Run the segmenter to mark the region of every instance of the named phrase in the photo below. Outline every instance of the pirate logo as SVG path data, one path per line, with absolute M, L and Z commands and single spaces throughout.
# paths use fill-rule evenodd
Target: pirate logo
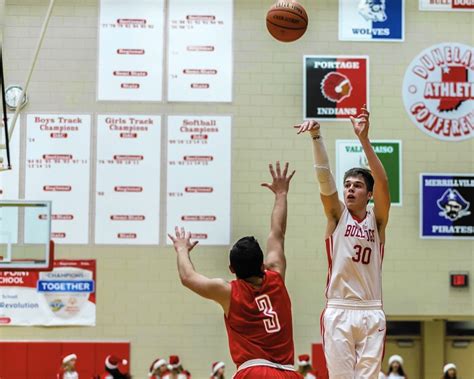
M 439 215 L 451 221 L 454 221 L 471 214 L 469 210 L 470 203 L 463 198 L 460 193 L 456 190 L 451 189 L 447 189 L 443 194 L 441 198 L 437 200 L 437 204 L 441 211 Z
M 339 103 L 343 100 L 351 95 L 352 90 L 352 86 L 348 78 L 344 75 L 338 72 L 329 72 L 323 79 L 321 83 L 321 90 L 324 97 L 330 101 L 337 103 Z
M 360 0 L 358 7 L 359 14 L 367 21 L 376 22 L 383 22 L 387 20 L 387 16 L 385 12 L 385 7 L 386 9 L 385 2 L 387 0 Z

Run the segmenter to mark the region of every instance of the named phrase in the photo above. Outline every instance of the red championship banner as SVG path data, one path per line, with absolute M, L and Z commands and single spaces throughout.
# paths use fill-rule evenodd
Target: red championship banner
M 411 120 L 421 131 L 434 138 L 446 141 L 458 141 L 470 139 L 474 136 L 474 62 L 473 47 L 458 43 L 441 43 L 427 48 L 417 55 L 409 65 L 405 74 L 403 85 L 403 99 L 406 110 Z
M 95 325 L 96 315 L 96 294 L 95 290 L 96 278 L 96 260 L 56 260 L 52 271 L 48 272 L 26 271 L 0 271 L 0 325 L 27 326 L 37 325 L 46 326 L 79 325 Z
M 331 121 L 347 120 L 351 116 L 356 116 L 363 104 L 369 105 L 369 58 L 365 56 L 304 56 L 304 103 L 304 118 Z

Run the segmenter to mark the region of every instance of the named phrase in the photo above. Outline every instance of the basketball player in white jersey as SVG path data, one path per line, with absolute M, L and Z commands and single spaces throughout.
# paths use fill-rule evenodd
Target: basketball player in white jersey
M 385 317 L 382 307 L 381 270 L 384 251 L 385 231 L 389 215 L 390 199 L 387 175 L 382 164 L 374 152 L 369 139 L 369 114 L 365 104 L 357 118 L 351 118 L 354 131 L 361 144 L 369 163 L 370 171 L 362 168 L 354 168 L 345 173 L 344 180 L 343 202 L 339 200 L 335 182 L 330 170 L 328 157 L 319 125 L 316 121 L 307 121 L 298 126 L 298 133 L 310 132 L 314 156 L 314 166 L 320 189 L 321 199 L 327 219 L 327 226 L 325 235 L 328 261 L 329 265 L 326 290 L 327 304 L 321 316 L 321 329 L 325 353 L 330 379 L 377 379 L 380 371 L 383 355 L 386 324 Z M 373 198 L 374 206 L 368 206 L 368 201 Z

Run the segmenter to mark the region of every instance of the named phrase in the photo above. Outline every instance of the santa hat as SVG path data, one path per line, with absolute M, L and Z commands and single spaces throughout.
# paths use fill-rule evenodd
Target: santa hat
M 154 371 L 163 366 L 163 365 L 167 365 L 167 363 L 165 359 L 162 359 L 158 358 L 151 364 L 149 372 L 149 376 L 152 376 Z
M 388 362 L 389 366 L 394 362 L 398 362 L 399 364 L 403 366 L 404 360 L 403 362 L 403 358 L 399 355 L 393 355 L 389 358 Z
M 443 369 L 443 373 L 445 374 L 451 369 L 457 370 L 457 369 L 456 365 L 452 363 L 449 363 L 445 365 Z
M 77 359 L 77 355 L 75 354 L 71 354 L 67 355 L 63 358 L 62 363 L 65 364 L 73 360 L 76 360 Z
M 180 356 L 175 355 L 171 355 L 169 358 L 169 360 L 168 369 L 171 370 L 177 369 L 181 364 L 179 357 Z
M 120 363 L 123 365 L 127 365 L 128 363 L 128 361 L 124 359 L 122 360 L 121 360 L 117 357 L 113 355 L 110 355 L 106 357 L 105 361 L 105 365 L 107 369 L 117 369 Z
M 221 361 L 217 362 L 214 362 L 212 365 L 212 370 L 211 375 L 215 375 L 219 369 L 225 367 L 225 363 Z
M 298 355 L 298 362 L 297 362 L 299 366 L 309 366 L 310 364 L 310 356 L 308 354 Z

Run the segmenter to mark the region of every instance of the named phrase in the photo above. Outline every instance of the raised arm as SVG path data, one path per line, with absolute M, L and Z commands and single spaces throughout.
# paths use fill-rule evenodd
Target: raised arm
M 224 310 L 225 314 L 228 314 L 231 294 L 231 284 L 222 279 L 210 279 L 196 271 L 190 259 L 190 251 L 197 245 L 198 241 L 190 242 L 191 235 L 188 231 L 186 235 L 184 228 L 175 227 L 175 237 L 168 233 L 168 236 L 172 241 L 177 254 L 177 265 L 180 278 L 183 285 L 199 295 L 205 298 L 213 300 L 220 304 Z
M 284 252 L 284 243 L 287 221 L 287 197 L 290 182 L 295 172 L 294 170 L 288 177 L 288 170 L 289 164 L 286 163 L 282 173 L 279 161 L 276 161 L 276 172 L 271 164 L 269 164 L 269 170 L 272 177 L 272 183 L 263 183 L 262 186 L 269 188 L 275 195 L 275 200 L 271 218 L 271 228 L 267 242 L 267 252 L 265 260 L 265 266 L 274 271 L 279 272 L 283 279 L 285 278 L 286 268 L 286 260 Z
M 369 166 L 374 180 L 374 188 L 373 192 L 374 206 L 374 212 L 382 239 L 384 239 L 384 232 L 389 216 L 389 211 L 391 202 L 390 197 L 388 179 L 386 172 L 378 156 L 376 155 L 372 146 L 368 135 L 370 123 L 369 118 L 369 113 L 364 103 L 364 105 L 361 110 L 361 114 L 355 118 L 351 117 L 351 121 L 355 132 L 361 144 L 368 161 Z
M 313 120 L 309 120 L 295 126 L 298 130 L 297 134 L 308 132 L 311 138 L 312 144 L 314 168 L 316 173 L 316 179 L 319 184 L 321 199 L 328 222 L 327 224 L 326 237 L 332 234 L 340 218 L 344 208 L 344 204 L 339 199 L 334 178 L 330 169 L 329 160 L 323 138 L 320 132 L 320 124 Z

